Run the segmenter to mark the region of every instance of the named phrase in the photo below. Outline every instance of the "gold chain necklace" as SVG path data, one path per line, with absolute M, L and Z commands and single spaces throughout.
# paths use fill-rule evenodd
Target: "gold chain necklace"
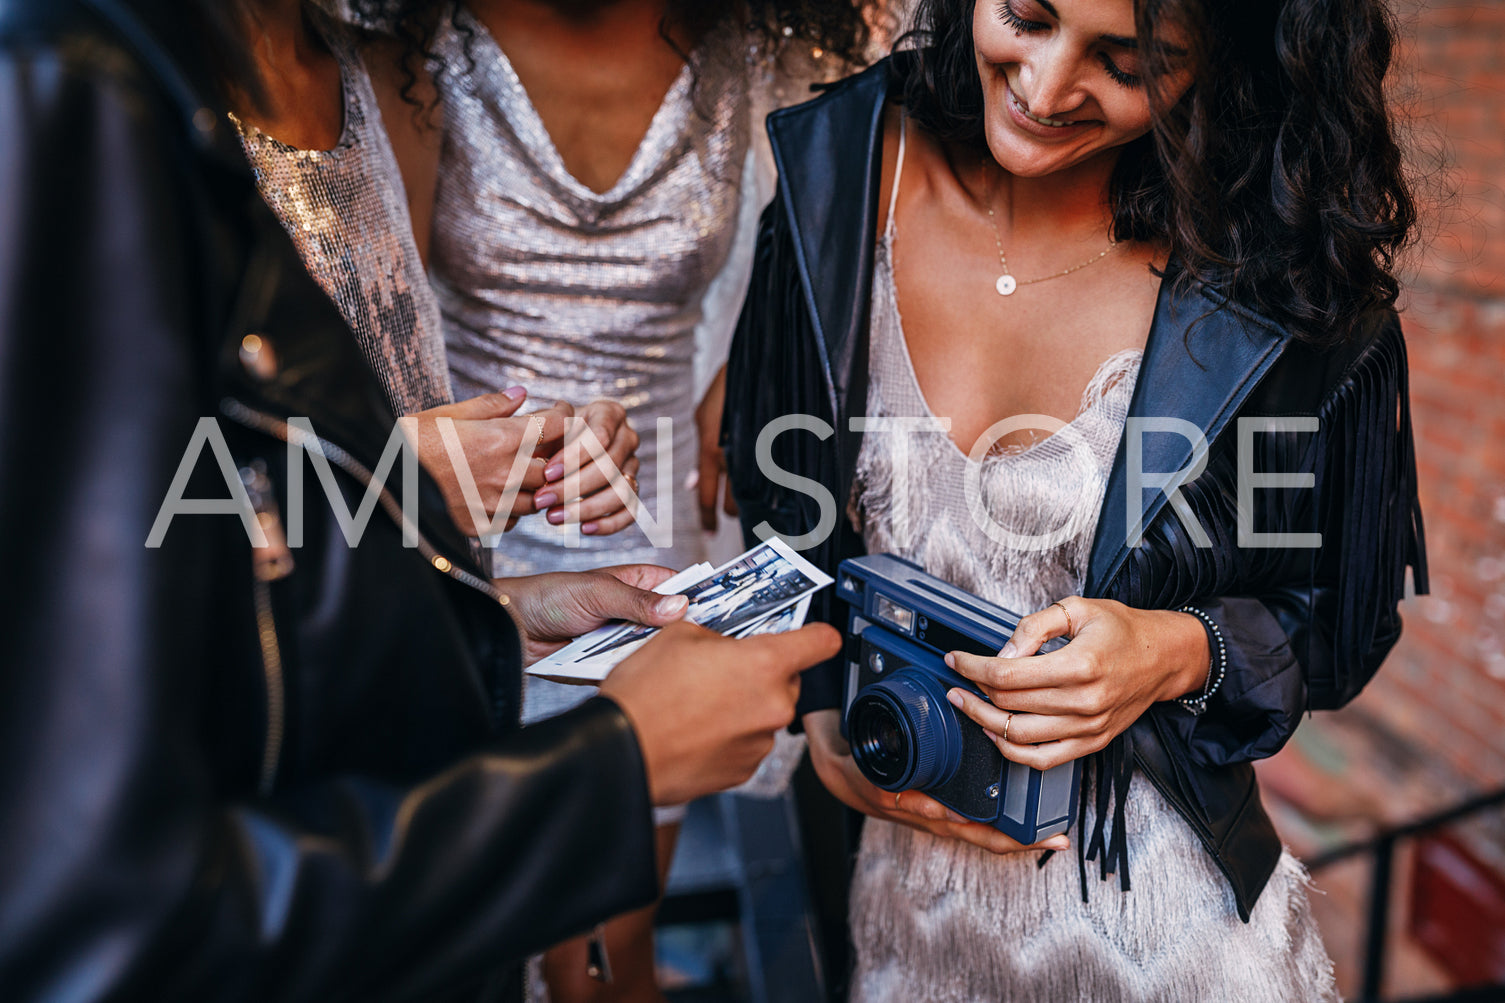
M 1018 280 L 1010 273 L 1002 246 L 993 208 L 990 200 L 987 211 L 999 256 L 1002 271 L 995 283 L 995 288 L 999 295 L 1004 296 L 1012 295 L 1018 287 L 1042 282 L 1065 276 L 1087 267 L 1107 256 L 1116 247 L 1117 241 L 1110 237 L 1108 246 L 1092 258 L 1054 274 L 1026 280 Z

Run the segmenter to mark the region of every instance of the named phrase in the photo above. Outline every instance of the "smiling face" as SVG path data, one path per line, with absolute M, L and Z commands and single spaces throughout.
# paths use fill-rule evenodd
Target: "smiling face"
M 1148 133 L 1152 123 L 1150 101 L 1140 76 L 1141 56 L 1135 34 L 1134 0 L 976 0 L 972 33 L 983 96 L 986 141 L 996 161 L 1018 177 L 1040 177 L 1102 159 L 1111 164 L 1121 146 Z M 1174 103 L 1191 83 L 1188 74 L 1163 83 L 1164 99 Z

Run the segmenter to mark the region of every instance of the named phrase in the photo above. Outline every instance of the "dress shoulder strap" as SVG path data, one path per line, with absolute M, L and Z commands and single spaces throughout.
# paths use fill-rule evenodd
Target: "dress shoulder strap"
M 895 211 L 906 150 L 907 116 L 901 109 L 900 132 L 898 149 L 885 229 L 886 236 L 891 239 L 895 231 Z

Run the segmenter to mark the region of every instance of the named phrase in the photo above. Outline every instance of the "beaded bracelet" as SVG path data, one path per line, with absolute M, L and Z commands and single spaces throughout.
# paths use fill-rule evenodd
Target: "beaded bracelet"
M 1198 716 L 1206 711 L 1209 699 L 1218 691 L 1225 677 L 1227 664 L 1226 646 L 1219 626 L 1209 615 L 1200 609 L 1190 606 L 1182 606 L 1179 611 L 1197 617 L 1207 633 L 1211 655 L 1208 676 L 1201 693 L 1194 697 L 1178 697 L 1176 702 L 1193 715 Z

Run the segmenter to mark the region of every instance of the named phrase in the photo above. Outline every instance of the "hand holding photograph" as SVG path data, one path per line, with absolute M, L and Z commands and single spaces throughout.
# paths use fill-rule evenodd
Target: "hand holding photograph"
M 690 603 L 684 619 L 725 635 L 738 637 L 796 629 L 803 624 L 810 596 L 833 581 L 777 537 L 746 552 L 715 570 L 704 564 L 694 565 L 662 583 L 656 592 L 685 595 Z M 561 682 L 594 683 L 604 679 L 614 667 L 654 635 L 659 628 L 626 623 L 601 627 L 530 667 L 527 673 Z

